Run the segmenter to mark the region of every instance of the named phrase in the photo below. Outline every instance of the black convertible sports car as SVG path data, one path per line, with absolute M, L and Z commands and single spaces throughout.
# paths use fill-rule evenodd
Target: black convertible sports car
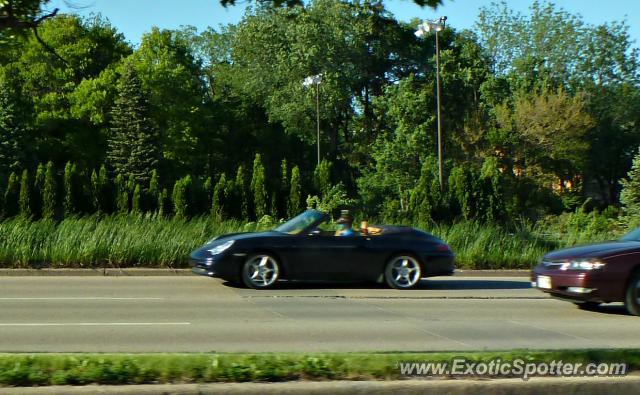
M 241 282 L 248 287 L 258 289 L 272 287 L 278 279 L 297 280 L 356 280 L 386 282 L 390 287 L 401 289 L 413 288 L 422 277 L 453 274 L 454 268 L 454 255 L 450 247 L 437 237 L 410 227 L 398 226 L 374 226 L 350 236 L 335 236 L 333 232 L 321 230 L 321 225 L 330 220 L 330 215 L 314 210 L 307 210 L 271 231 L 252 233 L 237 233 L 218 236 L 190 254 L 190 261 L 194 273 L 223 279 L 233 282 Z

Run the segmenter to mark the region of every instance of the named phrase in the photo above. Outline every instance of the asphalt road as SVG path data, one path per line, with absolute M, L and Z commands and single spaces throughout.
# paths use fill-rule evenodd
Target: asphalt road
M 640 347 L 640 318 L 628 316 L 621 305 L 607 305 L 595 312 L 581 311 L 570 303 L 554 300 L 531 288 L 526 277 L 462 277 L 436 278 L 423 281 L 419 289 L 408 291 L 389 290 L 381 286 L 356 284 L 283 284 L 274 290 L 258 291 L 232 287 L 218 280 L 195 276 L 177 277 L 0 277 L 0 352 L 159 352 L 370 351 L 492 350 L 523 348 L 539 349 Z

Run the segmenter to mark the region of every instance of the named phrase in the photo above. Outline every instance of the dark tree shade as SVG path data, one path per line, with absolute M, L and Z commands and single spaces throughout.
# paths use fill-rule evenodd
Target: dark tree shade
M 148 185 L 153 170 L 157 167 L 160 154 L 160 150 L 158 142 L 158 134 L 149 117 L 149 104 L 136 71 L 130 63 L 126 63 L 118 87 L 118 94 L 112 112 L 112 116 L 107 157 L 116 174 L 123 177 L 132 175 L 136 183 L 143 185 Z

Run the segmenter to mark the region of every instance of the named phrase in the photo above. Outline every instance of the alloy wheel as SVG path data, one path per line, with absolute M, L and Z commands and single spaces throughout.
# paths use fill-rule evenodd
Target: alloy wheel
M 388 284 L 393 288 L 404 289 L 413 287 L 417 284 L 421 277 L 421 270 L 420 265 L 416 259 L 410 256 L 396 256 L 388 264 L 385 273 L 385 277 Z

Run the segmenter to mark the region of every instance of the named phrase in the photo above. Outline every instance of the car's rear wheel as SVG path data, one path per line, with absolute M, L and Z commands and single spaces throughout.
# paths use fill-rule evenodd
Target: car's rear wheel
M 386 282 L 391 288 L 400 289 L 409 289 L 414 287 L 419 281 L 421 277 L 421 268 L 419 263 L 416 258 L 408 255 L 397 255 L 390 259 L 385 268 L 385 278 Z
M 640 270 L 635 270 L 631 276 L 628 283 L 626 291 L 625 306 L 629 314 L 637 316 L 640 315 Z
M 279 278 L 280 270 L 279 264 L 275 258 L 267 254 L 256 254 L 248 257 L 243 266 L 242 273 L 242 279 L 245 286 L 255 289 L 264 289 L 272 287 Z

